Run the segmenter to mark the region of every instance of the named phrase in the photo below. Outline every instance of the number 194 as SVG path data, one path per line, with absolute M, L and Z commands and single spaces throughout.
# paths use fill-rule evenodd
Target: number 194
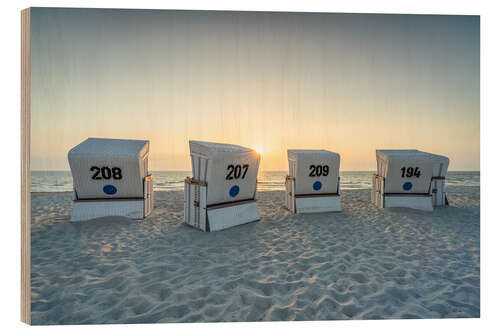
M 402 167 L 401 170 L 401 177 L 404 178 L 410 178 L 414 176 L 418 178 L 420 177 L 421 173 L 419 169 L 419 167 Z

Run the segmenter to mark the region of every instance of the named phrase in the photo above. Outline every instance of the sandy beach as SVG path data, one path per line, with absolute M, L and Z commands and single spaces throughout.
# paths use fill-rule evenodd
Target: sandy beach
M 259 192 L 260 221 L 213 233 L 204 233 L 183 224 L 183 191 L 155 192 L 155 210 L 145 221 L 134 221 L 116 217 L 76 223 L 68 223 L 71 212 L 71 193 L 33 193 L 31 234 L 32 324 L 68 324 L 244 321 L 478 317 L 480 313 L 480 193 L 478 186 L 449 186 L 447 190 L 450 206 L 437 208 L 432 213 L 406 209 L 392 209 L 380 210 L 370 203 L 370 190 L 342 190 L 342 213 L 295 215 L 284 209 L 284 191 Z

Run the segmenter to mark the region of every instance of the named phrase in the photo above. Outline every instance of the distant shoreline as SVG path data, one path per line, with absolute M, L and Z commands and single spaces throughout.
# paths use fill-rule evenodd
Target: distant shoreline
M 192 170 L 148 170 L 151 172 L 181 172 L 183 173 L 192 172 Z M 371 172 L 373 173 L 377 171 L 375 170 L 344 170 L 340 169 L 340 172 L 359 172 L 366 173 Z M 70 172 L 69 168 L 68 170 L 30 170 L 30 172 Z M 477 173 L 475 172 L 480 173 L 480 170 L 448 170 L 448 172 L 467 173 L 471 172 Z M 259 170 L 259 172 L 288 172 L 288 170 Z
M 73 189 L 73 183 L 72 176 L 70 171 L 52 171 L 48 172 L 31 172 L 31 192 L 71 192 Z M 162 171 L 164 172 L 152 171 L 154 191 L 163 191 L 184 190 L 184 179 L 192 175 L 191 171 L 182 172 Z M 373 172 L 361 171 L 340 172 L 341 186 L 342 189 L 370 189 L 372 186 L 372 178 Z M 258 174 L 257 179 L 258 191 L 284 190 L 284 182 L 287 172 L 285 171 L 263 171 Z M 478 172 L 461 172 L 449 171 L 445 180 L 447 185 L 458 185 L 471 186 L 480 185 L 480 178 L 481 174 Z
M 71 191 L 54 191 L 50 192 L 45 191 L 41 192 L 29 192 L 32 194 L 40 195 L 61 194 L 70 194 L 73 192 Z M 368 191 L 371 190 L 366 188 L 352 189 L 353 188 L 346 189 L 342 189 L 341 187 L 341 191 Z M 463 187 L 461 186 L 470 187 L 476 187 L 480 188 L 480 185 L 445 185 L 448 187 Z M 169 190 L 154 190 L 154 192 L 167 192 L 184 191 L 181 189 L 173 189 Z M 285 191 L 284 187 L 281 191 L 280 189 L 265 190 L 257 191 L 260 192 L 276 192 Z

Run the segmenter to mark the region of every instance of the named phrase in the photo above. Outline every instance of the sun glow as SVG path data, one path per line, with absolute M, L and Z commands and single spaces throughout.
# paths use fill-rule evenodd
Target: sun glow
M 253 149 L 260 155 L 262 155 L 264 151 L 263 146 L 262 144 L 257 144 L 253 146 Z

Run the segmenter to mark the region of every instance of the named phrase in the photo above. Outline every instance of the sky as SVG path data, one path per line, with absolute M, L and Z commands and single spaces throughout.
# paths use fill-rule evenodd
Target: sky
M 67 151 L 88 137 L 99 137 L 150 140 L 150 170 L 190 170 L 189 139 L 236 144 L 256 149 L 261 153 L 261 170 L 287 170 L 287 149 L 327 149 L 341 154 L 341 170 L 375 170 L 375 149 L 418 149 L 450 157 L 450 170 L 479 170 L 480 134 L 480 16 L 403 15 L 314 13 L 72 9 L 32 8 L 31 17 L 31 170 L 69 170 Z

